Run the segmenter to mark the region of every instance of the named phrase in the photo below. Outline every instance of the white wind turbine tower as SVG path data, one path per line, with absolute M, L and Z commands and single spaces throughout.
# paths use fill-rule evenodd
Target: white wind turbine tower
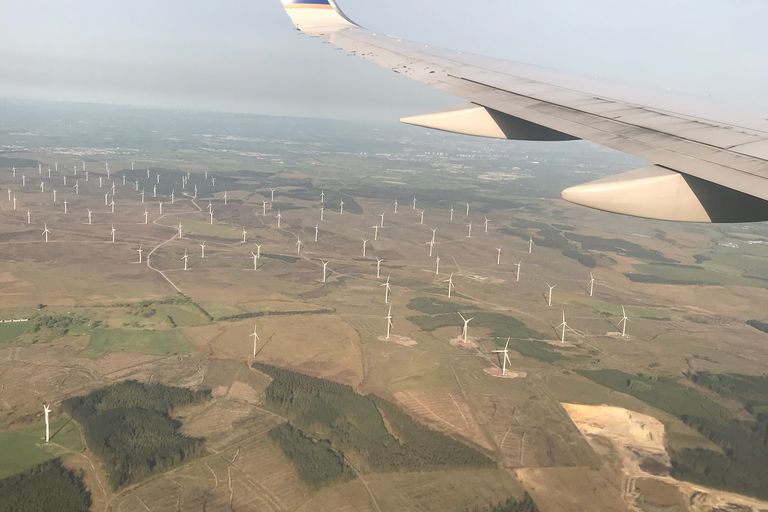
M 412 210 L 416 211 L 416 196 L 414 195 L 412 203 Z
M 175 203 L 175 189 L 172 189 L 171 196 L 171 204 L 174 205 Z
M 213 224 L 214 216 L 214 211 L 212 207 L 209 212 L 210 219 L 209 221 L 211 225 Z
M 260 259 L 260 253 L 262 245 L 263 244 L 254 244 L 257 250 L 256 255 L 257 259 Z
M 141 264 L 143 260 L 142 255 L 143 257 L 143 246 L 140 245 L 139 249 L 135 250 L 137 251 L 139 255 L 139 259 L 138 263 Z
M 368 240 L 364 239 L 362 239 L 362 255 L 364 259 L 366 256 L 366 251 Z
M 43 405 L 45 420 L 45 443 L 48 444 L 50 439 L 50 432 L 49 415 L 51 411 L 51 409 L 49 405 L 45 404 Z
M 554 289 L 555 289 L 557 285 L 551 285 L 548 283 L 546 283 L 548 287 L 549 290 L 548 295 L 548 306 L 551 307 L 552 305 L 552 293 Z
M 468 229 L 468 233 L 466 237 L 466 238 L 471 239 L 472 223 L 470 223 L 467 225 Z
M 248 336 L 254 338 L 253 343 L 253 350 L 252 355 L 255 359 L 256 355 L 256 351 L 257 341 L 260 341 L 260 339 L 257 332 L 257 327 L 255 324 L 253 333 Z
M 225 207 L 227 205 L 228 197 L 228 193 L 225 189 L 224 194 L 224 203 Z
M 378 235 L 379 225 L 375 225 L 370 228 L 374 229 L 374 241 L 378 241 Z
M 278 210 L 277 219 L 277 228 L 280 229 L 281 227 L 282 215 L 280 211 L 281 210 Z
M 329 262 L 324 260 L 320 260 L 323 266 L 323 274 L 322 283 L 324 283 L 325 285 L 327 278 L 327 267 Z
M 511 365 L 511 361 L 508 354 L 508 348 L 511 338 L 512 337 L 508 337 L 504 349 L 500 350 L 494 350 L 492 353 L 503 354 L 502 365 L 502 376 L 506 376 L 506 372 L 507 364 Z
M 522 262 L 521 261 L 516 264 L 516 282 L 519 282 L 520 278 L 520 274 L 521 266 Z
M 245 228 L 243 226 L 242 231 L 242 242 L 240 243 L 246 243 L 247 239 L 247 232 Z
M 53 203 L 56 204 L 56 201 L 57 193 L 56 189 L 53 189 L 52 194 L 53 199 Z
M 567 328 L 568 330 L 568 326 L 567 324 L 564 310 L 563 309 L 562 316 L 562 322 L 558 327 L 558 328 L 562 328 L 561 337 L 561 344 L 565 344 L 565 337 Z
M 27 210 L 27 223 L 28 225 L 31 224 L 31 211 L 29 210 Z
M 435 241 L 435 240 L 437 228 L 430 228 L 431 232 L 432 231 L 431 241 L 434 245 Z
M 205 252 L 206 242 L 204 241 L 200 244 L 199 244 L 201 248 L 201 259 L 205 259 Z
M 147 225 L 148 223 L 148 211 L 149 210 L 145 209 L 144 216 L 144 224 Z
M 262 203 L 262 215 L 265 216 L 266 216 L 267 208 L 267 204 L 266 200 L 263 200 Z
M 46 192 L 45 191 L 45 184 L 42 180 L 40 184 L 41 192 L 42 193 Z
M 321 189 L 321 193 L 320 197 L 321 201 L 321 204 L 324 204 L 325 195 L 324 193 L 324 189 Z
M 13 201 L 13 210 L 16 211 L 17 207 L 17 199 L 15 195 L 14 194 L 12 199 Z M 64 203 L 64 212 L 66 215 L 66 200 Z
M 380 286 L 385 287 L 385 304 L 389 303 L 389 294 L 391 290 L 390 281 L 389 283 L 390 277 L 388 274 L 386 282 L 380 285 Z
M 453 221 L 454 213 L 454 207 L 455 206 L 451 205 L 450 212 L 450 219 L 451 223 Z
M 112 196 L 112 198 L 110 202 L 111 213 L 114 213 L 115 211 L 115 205 L 114 196 Z
M 454 289 L 453 278 L 453 273 L 451 273 L 449 277 L 445 282 L 449 283 L 448 284 L 448 299 L 452 298 L 451 297 L 453 287 Z
M 425 210 L 420 210 L 420 224 L 423 225 L 424 223 L 424 216 Z
M 386 339 L 390 339 L 391 331 L 392 326 L 393 328 L 392 317 L 392 308 L 391 303 L 389 306 L 388 315 L 385 317 L 387 321 L 386 335 Z
M 437 255 L 436 258 L 435 275 L 439 275 L 440 259 L 439 255 Z
M 50 233 L 51 233 L 49 229 L 47 227 L 47 223 L 44 223 L 44 230 L 42 234 L 44 235 L 45 239 L 45 243 L 48 243 L 48 238 Z
M 383 259 L 377 257 L 377 265 L 376 278 L 378 279 L 380 278 L 380 274 L 381 264 L 383 260 Z
M 88 224 L 91 225 L 92 223 L 92 211 L 91 209 L 87 209 L 88 215 Z
M 379 213 L 380 218 L 380 222 L 379 227 L 384 228 L 384 220 L 385 214 L 383 211 L 380 215 Z
M 114 226 L 114 224 L 112 224 L 111 229 L 111 243 L 115 244 L 115 238 L 116 230 Z
M 318 241 L 319 229 L 319 224 L 316 223 L 315 230 L 314 238 L 314 242 L 316 242 Z
M 271 196 L 271 202 L 274 202 L 274 194 L 276 189 L 272 188 L 270 188 Z
M 159 214 L 162 215 L 163 213 L 163 203 L 161 200 L 158 204 L 159 208 Z
M 465 345 L 468 341 L 468 323 L 474 319 L 474 317 L 467 319 L 460 313 L 458 313 L 464 323 L 463 326 L 462 337 L 463 335 L 463 342 Z
M 532 254 L 532 249 L 534 244 L 533 240 L 532 235 L 529 235 L 529 241 L 528 254 Z
M 595 280 L 593 275 L 591 271 L 590 273 L 589 290 L 589 297 L 593 297 L 594 285 Z
M 187 271 L 188 269 L 188 256 L 187 251 L 185 248 L 184 256 L 181 258 L 184 262 L 184 271 Z
M 181 222 L 179 222 L 178 229 L 178 238 L 181 239 L 183 238 L 183 227 Z
M 253 264 L 253 270 L 256 271 L 258 266 L 258 255 L 251 251 L 252 260 Z
M 397 215 L 398 203 L 397 199 L 396 199 L 393 204 L 393 213 Z
M 488 227 L 490 220 L 487 216 L 485 217 L 484 218 L 484 232 L 487 233 L 488 233 Z
M 63 201 L 64 211 L 65 216 L 68 213 L 67 208 L 68 203 L 65 199 L 65 201 Z M 14 195 L 14 211 L 16 208 L 16 199 Z
M 623 336 L 621 337 L 626 337 L 626 328 L 628 320 L 628 318 L 626 314 L 625 308 L 622 304 L 622 318 L 619 324 L 621 327 L 622 331 L 621 335 Z
M 344 204 L 343 198 L 341 201 L 340 199 L 340 215 L 343 214 Z
M 424 244 L 429 246 L 429 257 L 431 258 L 432 256 L 434 244 L 434 241 L 432 240 L 429 241 Z
M 296 244 L 297 248 L 297 255 L 300 255 L 301 253 L 301 249 L 302 243 L 299 237 L 297 235 L 297 240 Z
M 467 217 L 469 216 L 470 204 L 468 201 L 466 204 L 466 212 L 465 216 Z
M 320 221 L 324 221 L 324 205 L 321 205 L 320 210 Z

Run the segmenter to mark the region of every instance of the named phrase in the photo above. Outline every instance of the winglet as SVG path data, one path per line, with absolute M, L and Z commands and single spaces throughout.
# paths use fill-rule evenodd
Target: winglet
M 354 26 L 356 26 L 339 8 L 334 0 L 282 0 L 283 6 L 297 29 L 310 34 L 323 34 Z

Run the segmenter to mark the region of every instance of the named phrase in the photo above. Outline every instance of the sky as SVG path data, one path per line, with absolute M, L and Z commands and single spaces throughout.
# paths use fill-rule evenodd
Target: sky
M 449 97 L 296 33 L 283 11 L 280 0 L 129 0 L 0 0 L 0 97 L 88 102 L 293 116 L 382 121 L 462 104 L 462 99 Z M 768 116 L 768 1 L 760 0 L 508 0 L 338 0 L 347 15 L 369 29 L 425 43 L 550 67 L 590 76 L 690 94 L 718 104 L 731 104 Z

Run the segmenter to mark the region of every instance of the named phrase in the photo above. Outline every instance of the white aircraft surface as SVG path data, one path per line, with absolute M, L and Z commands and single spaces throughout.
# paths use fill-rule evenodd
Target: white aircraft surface
M 768 220 L 768 120 L 750 119 L 730 111 L 715 113 L 716 105 L 691 107 L 688 100 L 660 94 L 644 95 L 625 86 L 596 81 L 548 69 L 410 42 L 364 29 L 345 16 L 334 0 L 282 0 L 284 8 L 298 30 L 312 36 L 317 36 L 350 53 L 442 91 L 465 99 L 470 103 L 456 110 L 424 114 L 401 119 L 403 123 L 464 134 L 504 139 L 542 141 L 586 140 L 645 159 L 648 166 L 566 189 L 561 194 L 566 201 L 606 211 L 654 219 L 700 222 L 747 222 Z

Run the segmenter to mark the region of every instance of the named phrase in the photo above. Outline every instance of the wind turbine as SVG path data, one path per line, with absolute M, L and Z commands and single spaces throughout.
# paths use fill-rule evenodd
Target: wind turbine
M 314 242 L 316 242 L 318 241 L 319 229 L 319 224 L 316 223 L 315 230 L 314 238 Z
M 622 332 L 622 337 L 626 337 L 626 328 L 628 320 L 628 318 L 626 314 L 625 308 L 622 304 L 622 318 L 619 324 L 621 326 Z
M 253 343 L 253 352 L 252 354 L 255 359 L 256 356 L 256 349 L 257 341 L 260 341 L 260 339 L 257 332 L 257 327 L 255 324 L 253 333 L 249 335 L 249 336 L 254 338 Z
M 111 243 L 115 244 L 115 238 L 116 230 L 114 226 L 114 224 L 112 224 L 111 229 Z
M 226 207 L 228 199 L 228 194 L 226 190 L 224 192 L 224 204 Z
M 380 274 L 381 264 L 383 260 L 377 257 L 377 265 L 376 278 L 379 279 L 380 279 Z
M 484 232 L 487 233 L 488 233 L 488 227 L 490 220 L 487 216 L 485 217 L 484 218 Z
M 257 250 L 256 255 L 257 259 L 260 259 L 260 253 L 262 245 L 260 244 L 254 244 Z
M 320 221 L 324 221 L 324 205 L 321 205 L 320 210 Z
M 299 237 L 297 235 L 297 240 L 296 244 L 297 248 L 297 255 L 300 255 L 301 253 L 301 249 L 302 243 Z
M 522 262 L 521 261 L 516 264 L 516 282 L 519 282 L 520 278 L 520 271 Z
M 110 202 L 111 212 L 112 213 L 114 214 L 115 210 L 115 205 L 114 196 L 112 196 L 112 198 Z
M 322 283 L 326 283 L 327 275 L 327 267 L 329 262 L 324 260 L 320 260 L 323 266 L 323 274 Z
M 184 262 L 184 271 L 187 271 L 188 269 L 188 256 L 187 251 L 185 248 L 184 256 L 181 258 Z
M 277 228 L 280 229 L 281 227 L 282 214 L 281 214 L 280 210 L 278 210 L 277 219 Z
M 181 222 L 179 222 L 178 229 L 178 238 L 181 239 L 183 238 L 183 227 Z
M 466 204 L 466 212 L 465 216 L 467 217 L 469 216 L 470 204 L 468 201 Z
M 148 223 L 148 210 L 145 209 L 144 216 L 144 224 L 147 225 Z
M 253 270 L 255 271 L 257 270 L 258 260 L 258 255 L 251 251 L 251 253 L 253 260 Z
M 271 196 L 271 202 L 274 202 L 274 194 L 276 189 L 272 188 L 270 188 Z
M 424 223 L 424 216 L 425 210 L 420 210 L 420 225 L 423 225 Z
M 450 212 L 450 219 L 451 223 L 453 221 L 454 213 L 454 209 L 453 205 L 451 205 Z
M 453 279 L 453 273 L 451 273 L 448 280 L 444 281 L 448 283 L 448 299 L 452 298 L 451 297 L 452 289 L 454 288 Z
M 262 203 L 262 215 L 265 216 L 266 216 L 267 208 L 267 204 L 266 200 L 263 200 Z
M 462 335 L 463 337 L 463 342 L 465 345 L 468 341 L 468 323 L 474 319 L 474 317 L 467 319 L 460 313 L 458 313 L 461 318 L 464 322 Z
M 501 255 L 502 248 L 501 247 L 497 247 L 499 248 L 496 248 L 497 252 L 497 265 L 500 265 Z
M 412 203 L 412 210 L 416 211 L 416 196 L 414 195 Z
M 471 239 L 472 225 L 472 223 L 470 223 L 467 225 L 468 229 L 468 233 L 466 237 L 466 238 Z
M 143 250 L 143 246 L 140 245 L 140 248 L 135 251 L 137 251 L 139 255 L 139 259 L 138 264 L 142 263 L 143 259 L 142 260 Z
M 434 242 L 432 239 L 424 244 L 429 246 L 429 257 L 431 258 L 432 256 L 434 244 Z
M 27 223 L 28 225 L 31 224 L 31 211 L 29 210 L 27 210 Z
M 593 275 L 591 271 L 590 273 L 589 290 L 589 296 L 592 297 L 593 295 L 594 284 L 595 280 Z
M 386 339 L 390 339 L 391 329 L 393 327 L 392 318 L 392 307 L 390 303 L 387 317 L 385 317 L 387 321 L 386 335 Z
M 378 235 L 379 225 L 375 225 L 370 228 L 374 229 L 374 241 L 378 241 Z
M 200 244 L 201 250 L 201 258 L 204 259 L 205 259 L 205 252 L 206 242 L 204 241 Z
M 548 306 L 551 307 L 552 305 L 552 293 L 554 289 L 555 289 L 557 285 L 551 285 L 548 283 L 546 283 L 549 289 L 548 296 Z
M 344 199 L 340 200 L 340 215 L 344 214 L 343 213 L 344 205 L 344 201 L 342 200 Z
M 390 282 L 389 281 L 390 277 L 388 274 L 386 282 L 380 285 L 380 286 L 385 287 L 385 304 L 389 303 L 389 294 L 391 290 Z
M 398 203 L 397 199 L 396 199 L 393 204 L 393 213 L 397 215 Z
M 562 316 L 562 322 L 558 327 L 558 328 L 562 328 L 561 339 L 561 344 L 565 344 L 565 337 L 566 331 L 568 328 L 567 321 L 566 323 L 565 313 L 563 309 Z
M 87 209 L 88 215 L 88 224 L 91 225 L 92 223 L 92 211 L 91 209 Z
M 430 228 L 432 232 L 431 242 L 434 243 L 435 243 L 435 240 L 437 228 Z
M 41 191 L 41 193 L 44 193 L 45 191 L 45 184 L 42 180 L 40 183 Z
M 245 228 L 243 226 L 242 228 L 242 242 L 240 243 L 246 243 L 247 239 L 247 232 Z
M 50 439 L 50 434 L 49 415 L 51 411 L 51 409 L 49 405 L 45 404 L 43 405 L 45 420 L 45 443 L 48 444 Z
M 385 214 L 383 211 L 380 215 L 379 213 L 380 219 L 380 223 L 379 227 L 384 228 L 384 218 Z
M 362 255 L 364 259 L 366 256 L 366 251 L 368 240 L 364 239 L 362 241 Z
M 528 253 L 531 254 L 532 254 L 532 249 L 534 244 L 533 240 L 532 235 L 529 235 L 529 242 Z
M 214 216 L 214 211 L 212 207 L 209 212 L 210 220 L 211 221 L 209 221 L 211 225 L 213 224 Z
M 325 195 L 324 193 L 324 189 L 321 189 L 321 194 L 320 196 L 321 200 L 321 204 L 324 204 Z
M 508 348 L 511 338 L 512 337 L 508 337 L 504 349 L 500 350 L 494 350 L 492 353 L 503 354 L 502 365 L 502 376 L 506 376 L 506 372 L 507 364 L 511 365 L 511 361 L 508 354 Z
M 42 234 L 44 235 L 45 239 L 45 243 L 48 243 L 48 237 L 51 232 L 50 231 L 47 227 L 47 223 L 44 223 L 44 230 Z
M 159 214 L 162 215 L 163 213 L 163 203 L 161 200 L 158 204 L 159 208 Z
M 13 210 L 16 211 L 17 207 L 17 199 L 15 195 L 14 194 L 12 199 L 13 201 Z M 64 201 L 64 211 L 65 215 L 67 212 L 67 208 L 66 207 L 67 203 L 68 202 Z
M 437 255 L 436 258 L 436 264 L 435 271 L 435 275 L 439 275 L 440 259 L 439 255 Z

